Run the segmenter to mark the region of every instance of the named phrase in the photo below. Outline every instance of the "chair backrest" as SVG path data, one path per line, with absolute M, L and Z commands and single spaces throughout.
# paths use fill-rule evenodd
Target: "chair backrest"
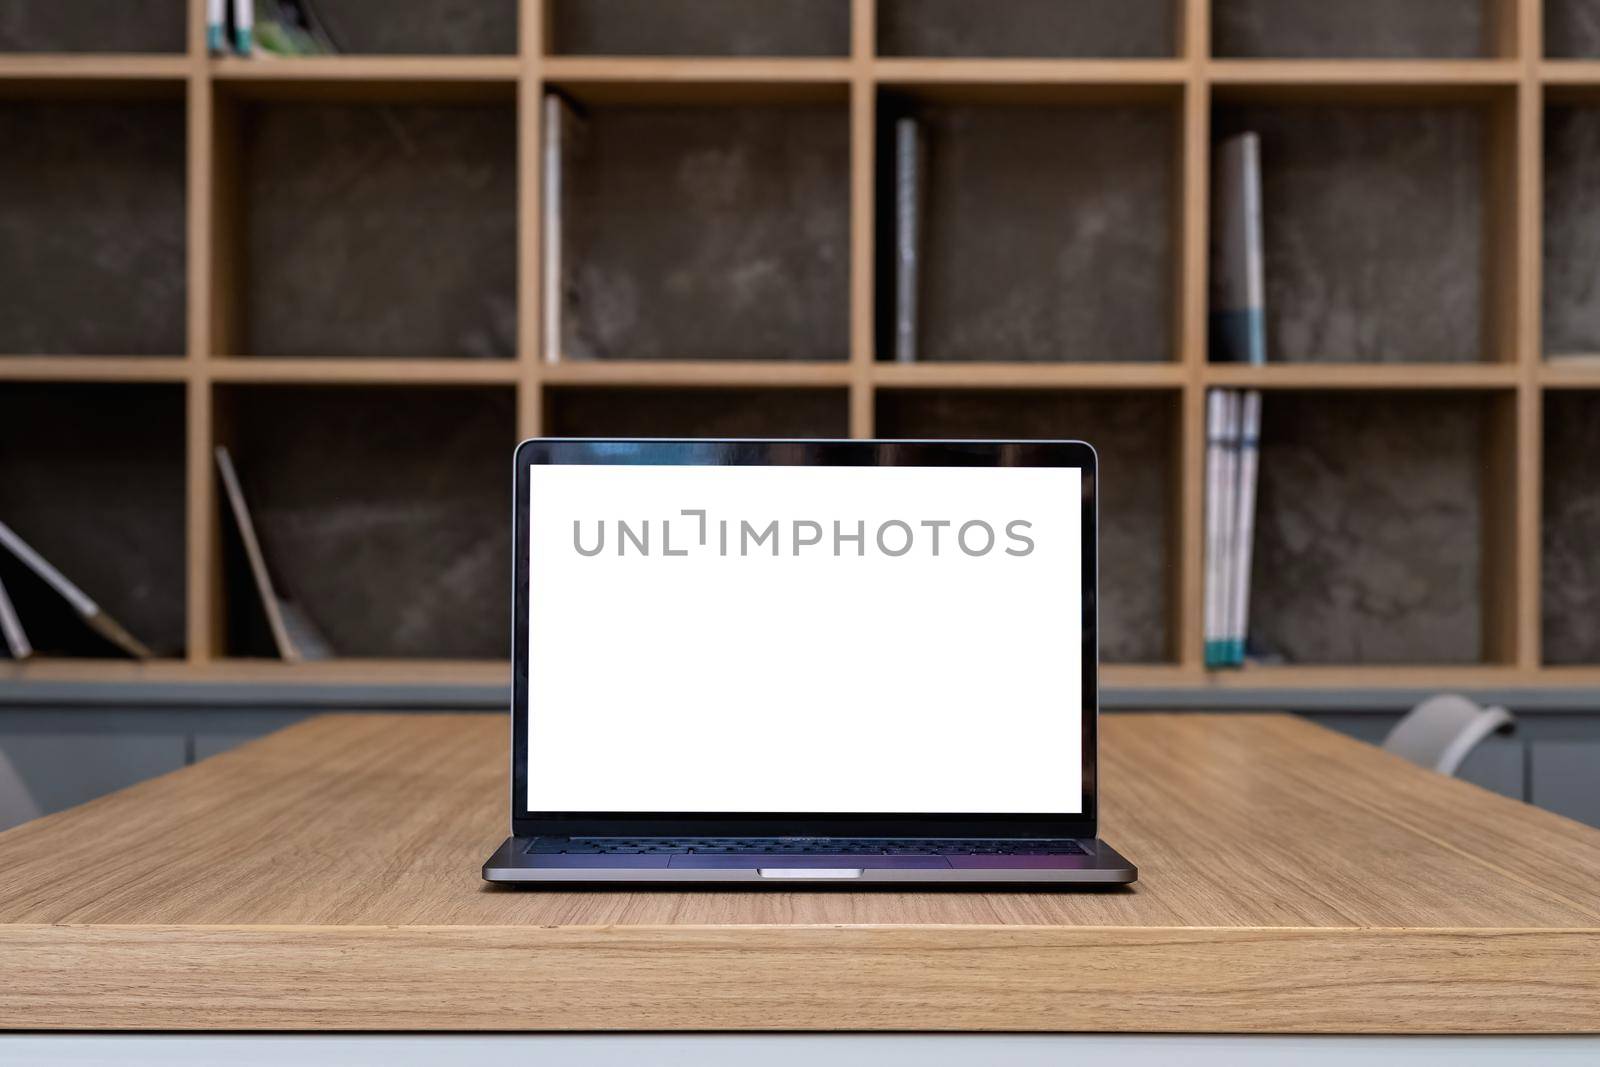
M 1497 731 L 1508 731 L 1514 727 L 1515 719 L 1504 707 L 1494 706 L 1484 708 L 1467 698 L 1453 694 L 1441 694 L 1423 701 L 1402 717 L 1385 739 L 1383 748 L 1421 766 L 1453 776 L 1473 749 L 1486 738 Z

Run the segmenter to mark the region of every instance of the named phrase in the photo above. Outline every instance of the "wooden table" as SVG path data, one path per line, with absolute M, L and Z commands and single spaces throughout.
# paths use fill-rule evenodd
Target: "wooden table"
M 507 827 L 506 723 L 503 717 L 343 715 L 320 718 L 193 767 L 0 835 L 0 1027 L 15 1028 L 390 1030 L 537 1029 L 819 1029 L 1266 1032 L 1592 1032 L 1600 1030 L 1600 832 L 1415 768 L 1377 750 L 1288 717 L 1126 714 L 1103 719 L 1104 834 L 1142 870 L 1131 891 L 1058 893 L 720 892 L 531 892 L 485 886 L 478 869 Z

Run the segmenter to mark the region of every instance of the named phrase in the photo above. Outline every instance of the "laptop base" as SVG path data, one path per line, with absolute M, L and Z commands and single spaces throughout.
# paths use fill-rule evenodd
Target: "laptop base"
M 533 885 L 605 884 L 609 883 L 723 886 L 808 888 L 899 885 L 918 889 L 1034 886 L 1042 888 L 1077 886 L 1117 886 L 1136 881 L 1137 868 L 1099 839 L 1079 840 L 1083 855 L 919 855 L 803 854 L 615 855 L 529 854 L 532 838 L 511 837 L 484 863 L 483 876 L 488 882 Z

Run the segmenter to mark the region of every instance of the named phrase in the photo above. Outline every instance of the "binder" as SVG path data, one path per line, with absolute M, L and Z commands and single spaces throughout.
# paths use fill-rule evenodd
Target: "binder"
M 1204 602 L 1203 638 L 1205 667 L 1212 668 L 1228 665 L 1226 634 L 1228 609 L 1230 528 L 1233 520 L 1238 418 L 1237 394 L 1230 390 L 1213 389 L 1207 395 Z
M 30 546 L 4 522 L 0 522 L 0 545 L 68 604 L 84 623 L 101 636 L 134 658 L 143 660 L 155 658 L 150 649 L 134 637 L 94 601 Z
M 267 570 L 253 523 L 228 448 L 218 445 L 214 451 L 215 460 L 237 531 L 240 537 L 259 598 L 261 602 L 274 643 L 281 658 L 290 663 L 300 659 L 288 636 L 278 599 Z
M 1211 361 L 1261 364 L 1266 361 L 1264 268 L 1259 136 L 1251 131 L 1227 139 L 1218 147 L 1213 189 L 1213 267 L 1209 337 L 1209 354 Z
M 895 123 L 895 198 L 896 222 L 894 359 L 899 362 L 914 362 L 917 358 L 917 309 L 920 231 L 919 222 L 921 191 L 920 129 L 916 118 L 902 117 Z
M 325 639 L 308 616 L 295 605 L 280 597 L 271 579 L 249 509 L 229 451 L 225 446 L 216 446 L 214 454 L 219 473 L 273 641 L 281 659 L 287 662 L 329 658 L 330 650 Z
M 231 0 L 233 7 L 233 16 L 234 50 L 241 56 L 252 56 L 254 52 L 254 0 Z
M 1237 448 L 1236 510 L 1233 525 L 1233 563 L 1230 581 L 1231 610 L 1227 630 L 1227 660 L 1233 666 L 1243 666 L 1248 635 L 1248 617 L 1253 559 L 1253 542 L 1261 425 L 1262 396 L 1259 390 L 1247 390 L 1240 397 L 1240 423 Z
M 577 119 L 568 103 L 556 93 L 547 93 L 543 105 L 543 181 L 542 185 L 543 259 L 543 347 L 545 362 L 559 362 L 562 349 L 562 305 L 563 301 L 562 224 L 565 176 L 564 169 L 566 146 L 573 133 L 572 127 Z
M 34 652 L 3 582 L 0 582 L 0 635 L 13 659 L 20 660 L 29 658 Z
M 226 14 L 227 0 L 207 0 L 206 13 L 206 39 L 208 52 L 213 55 L 223 55 L 229 51 L 229 43 L 227 39 Z

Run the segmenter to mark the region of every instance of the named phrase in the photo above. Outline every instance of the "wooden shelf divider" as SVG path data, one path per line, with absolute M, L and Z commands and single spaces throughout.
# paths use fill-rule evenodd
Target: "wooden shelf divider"
M 0 53 L 0 83 L 13 82 L 61 83 L 98 81 L 117 82 L 140 81 L 180 81 L 189 77 L 196 65 L 193 57 L 177 55 L 27 54 Z
M 1520 83 L 1524 64 L 1518 59 L 1473 59 L 1394 60 L 1388 59 L 1334 60 L 1225 59 L 1208 62 L 1203 75 L 1211 84 L 1228 85 L 1277 86 L 1287 88 L 1328 86 L 1345 87 L 1513 86 Z
M 236 57 L 212 58 L 205 63 L 213 80 L 224 82 L 279 81 L 340 82 L 419 82 L 434 83 L 483 81 L 513 83 L 521 76 L 525 64 L 517 57 L 487 56 L 391 56 L 352 55 L 342 56 L 244 59 Z

